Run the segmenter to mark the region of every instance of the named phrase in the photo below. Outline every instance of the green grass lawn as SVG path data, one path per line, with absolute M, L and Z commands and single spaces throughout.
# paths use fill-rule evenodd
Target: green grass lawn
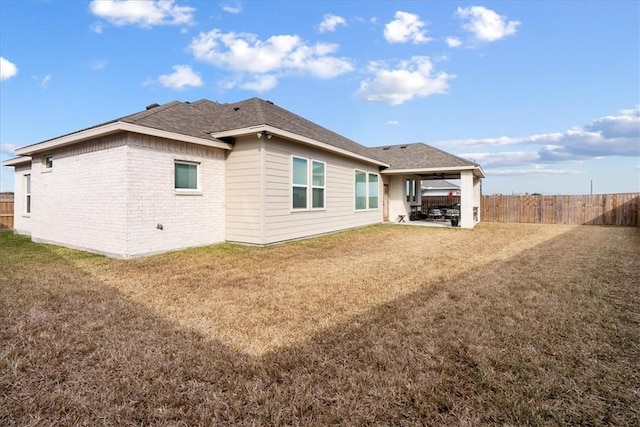
M 636 228 L 493 223 L 466 230 L 383 225 L 264 248 L 225 244 L 127 261 L 115 260 L 49 245 L 33 244 L 23 237 L 0 232 L 0 425 L 619 425 L 637 425 L 640 415 L 640 230 Z

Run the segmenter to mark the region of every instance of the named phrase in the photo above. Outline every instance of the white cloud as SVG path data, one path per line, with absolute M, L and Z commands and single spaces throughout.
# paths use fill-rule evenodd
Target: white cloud
M 400 125 L 400 122 L 396 120 L 390 120 L 386 122 L 386 125 L 391 126 L 396 126 Z
M 223 3 L 221 6 L 222 10 L 228 13 L 233 14 L 238 14 L 242 12 L 242 7 L 241 3 L 237 2 L 233 3 Z
M 203 84 L 202 80 L 199 74 L 195 73 L 189 66 L 183 65 L 176 65 L 171 68 L 175 71 L 174 72 L 166 75 L 162 75 L 158 77 L 158 82 L 163 86 L 174 89 L 182 89 L 187 86 L 198 87 L 202 86 Z
M 94 32 L 98 34 L 102 34 L 104 29 L 103 24 L 103 23 L 99 21 L 94 23 L 90 26 L 90 29 Z
M 46 75 L 43 77 L 35 76 L 31 76 L 32 79 L 38 82 L 43 89 L 47 89 L 48 87 L 49 82 L 51 81 L 52 77 L 51 75 Z
M 620 115 L 616 116 L 606 116 L 595 120 L 589 125 L 585 126 L 586 131 L 599 132 L 604 138 L 634 138 L 640 142 L 640 104 L 632 109 L 624 109 L 620 111 Z
M 524 166 L 534 164 L 545 164 L 563 162 L 573 162 L 614 156 L 633 157 L 640 157 L 640 105 L 635 108 L 621 110 L 619 115 L 613 115 L 595 119 L 588 125 L 574 127 L 562 133 L 548 133 L 516 138 L 507 137 L 479 139 L 468 139 L 437 142 L 433 145 L 450 148 L 491 148 L 513 146 L 529 147 L 527 151 L 488 152 L 486 151 L 458 153 L 462 157 L 472 159 L 484 166 L 499 168 L 503 167 Z
M 328 32 L 334 32 L 339 24 L 345 26 L 347 25 L 346 21 L 343 17 L 330 14 L 326 14 L 322 22 L 320 23 L 318 28 L 321 33 Z
M 484 42 L 493 42 L 516 33 L 516 29 L 520 25 L 520 21 L 507 21 L 507 18 L 498 14 L 494 11 L 481 6 L 473 6 L 466 8 L 457 7 L 456 16 L 467 22 L 461 27 L 472 34 L 476 40 Z
M 563 133 L 548 133 L 550 134 L 531 135 L 533 136 L 515 138 L 505 136 L 494 138 L 472 139 L 465 139 L 442 141 L 438 142 L 437 145 L 452 147 L 466 147 L 489 146 L 529 145 L 534 144 L 538 144 L 555 143 L 563 137 Z
M 319 57 L 312 57 L 299 64 L 299 69 L 305 71 L 318 78 L 327 80 L 334 78 L 342 74 L 352 71 L 353 67 L 350 62 L 344 59 L 340 58 L 325 56 L 321 56 Z
M 385 39 L 390 43 L 404 43 L 409 42 L 416 43 L 426 43 L 433 39 L 426 37 L 426 30 L 423 29 L 425 22 L 421 21 L 418 15 L 401 11 L 397 11 L 395 15 L 395 19 L 385 25 L 384 34 Z
M 304 73 L 320 79 L 330 79 L 353 70 L 353 66 L 348 60 L 333 56 L 339 45 L 319 43 L 311 46 L 296 35 L 276 35 L 261 41 L 256 35 L 247 33 L 224 33 L 219 30 L 213 30 L 195 37 L 188 48 L 197 59 L 205 61 L 217 67 L 227 69 L 237 74 L 235 82 L 243 87 L 265 90 L 276 85 L 279 78 L 292 73 Z
M 447 37 L 445 41 L 450 48 L 456 48 L 461 46 L 462 45 L 462 41 L 455 37 Z
M 93 60 L 90 65 L 90 69 L 98 71 L 100 70 L 104 70 L 106 67 L 108 63 L 108 61 L 104 60 Z
M 278 82 L 277 78 L 272 75 L 262 75 L 260 76 L 256 76 L 253 81 L 246 82 L 241 84 L 240 86 L 242 89 L 254 91 L 259 93 L 263 93 L 268 91 L 276 87 Z
M 484 167 L 508 167 L 537 162 L 539 159 L 539 155 L 534 151 L 515 151 L 513 152 L 481 152 L 457 153 L 456 155 L 463 158 L 468 159 L 481 165 Z
M 149 1 L 127 0 L 93 0 L 90 5 L 90 11 L 95 15 L 105 19 L 111 23 L 118 26 L 129 25 L 138 25 L 143 28 L 149 28 L 153 26 L 164 25 L 189 25 L 194 23 L 193 13 L 195 9 L 188 6 L 182 6 L 176 5 L 174 0 L 157 0 Z M 95 24 L 92 29 L 100 34 L 102 31 L 102 27 Z
M 487 177 L 504 176 L 559 176 L 568 175 L 582 174 L 587 173 L 583 170 L 565 169 L 552 169 L 536 167 L 531 168 L 507 169 L 485 169 Z
M 386 102 L 392 105 L 399 105 L 416 97 L 421 98 L 436 94 L 442 94 L 447 92 L 449 86 L 448 81 L 456 76 L 441 72 L 435 73 L 430 58 L 423 56 L 414 56 L 410 60 L 402 61 L 394 68 L 389 68 L 384 62 L 373 62 L 369 64 L 368 71 L 374 76 L 362 82 L 356 94 L 360 98 L 372 102 Z
M 456 140 L 439 142 L 440 146 L 456 147 L 524 145 L 536 145 L 541 147 L 540 152 L 542 160 L 576 159 L 589 158 L 601 156 L 640 156 L 640 105 L 632 109 L 623 109 L 618 116 L 607 116 L 593 120 L 590 124 L 583 126 L 577 126 L 561 133 L 555 133 L 541 134 L 517 138 L 503 137 L 497 138 Z
M 0 81 L 8 80 L 13 77 L 18 73 L 18 69 L 16 65 L 8 60 L 0 56 Z
M 20 147 L 19 146 L 15 144 L 7 143 L 0 143 L 0 153 L 6 154 L 7 155 L 11 157 L 15 157 L 15 150 Z
M 50 75 L 45 75 L 47 76 L 43 77 L 40 83 L 42 87 L 46 89 L 47 88 L 49 83 L 51 80 L 52 76 Z

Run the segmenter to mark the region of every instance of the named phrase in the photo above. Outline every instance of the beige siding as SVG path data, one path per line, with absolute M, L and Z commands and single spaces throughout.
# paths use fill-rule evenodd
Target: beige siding
M 376 166 L 360 162 L 302 145 L 276 140 L 275 138 L 267 142 L 265 150 L 265 234 L 264 243 L 272 243 L 342 230 L 382 222 L 382 178 L 379 182 L 379 208 L 375 210 L 355 211 L 354 189 L 355 169 L 363 170 L 374 173 L 379 172 Z M 293 155 L 326 162 L 326 208 L 321 210 L 291 211 L 291 159 Z
M 226 173 L 225 195 L 226 235 L 226 240 L 230 241 L 254 244 L 265 244 L 263 237 L 263 199 L 264 195 L 263 189 L 263 141 L 256 138 L 243 138 L 237 140 L 232 151 L 228 153 L 225 165 Z

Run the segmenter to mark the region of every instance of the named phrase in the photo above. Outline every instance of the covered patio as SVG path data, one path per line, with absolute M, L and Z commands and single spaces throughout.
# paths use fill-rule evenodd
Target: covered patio
M 389 199 L 385 208 L 385 219 L 391 222 L 436 219 L 436 214 L 423 211 L 421 191 L 421 182 L 427 180 L 460 180 L 459 224 L 460 228 L 473 228 L 480 220 L 481 180 L 485 175 L 480 165 L 462 158 L 458 157 L 422 143 L 375 148 L 379 156 L 392 166 L 380 171 L 385 185 L 385 199 Z M 447 213 L 441 214 L 446 220 Z M 446 207 L 450 209 L 456 209 L 452 206 Z

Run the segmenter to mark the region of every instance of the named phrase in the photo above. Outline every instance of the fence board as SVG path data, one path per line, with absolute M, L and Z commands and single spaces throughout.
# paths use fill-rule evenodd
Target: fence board
M 544 196 L 540 195 L 510 196 L 497 195 L 481 196 L 481 217 L 483 221 L 492 222 L 536 223 L 547 224 L 572 224 L 579 225 L 584 224 L 605 225 L 640 226 L 640 193 L 625 193 L 621 194 L 573 195 L 562 195 Z
M 429 207 L 446 206 L 451 206 L 460 203 L 460 196 L 422 196 L 422 212 L 424 213 L 428 212 Z
M 4 194 L 0 194 L 0 230 L 5 229 L 13 229 L 14 225 L 14 195 L 12 194 L 2 193 Z

